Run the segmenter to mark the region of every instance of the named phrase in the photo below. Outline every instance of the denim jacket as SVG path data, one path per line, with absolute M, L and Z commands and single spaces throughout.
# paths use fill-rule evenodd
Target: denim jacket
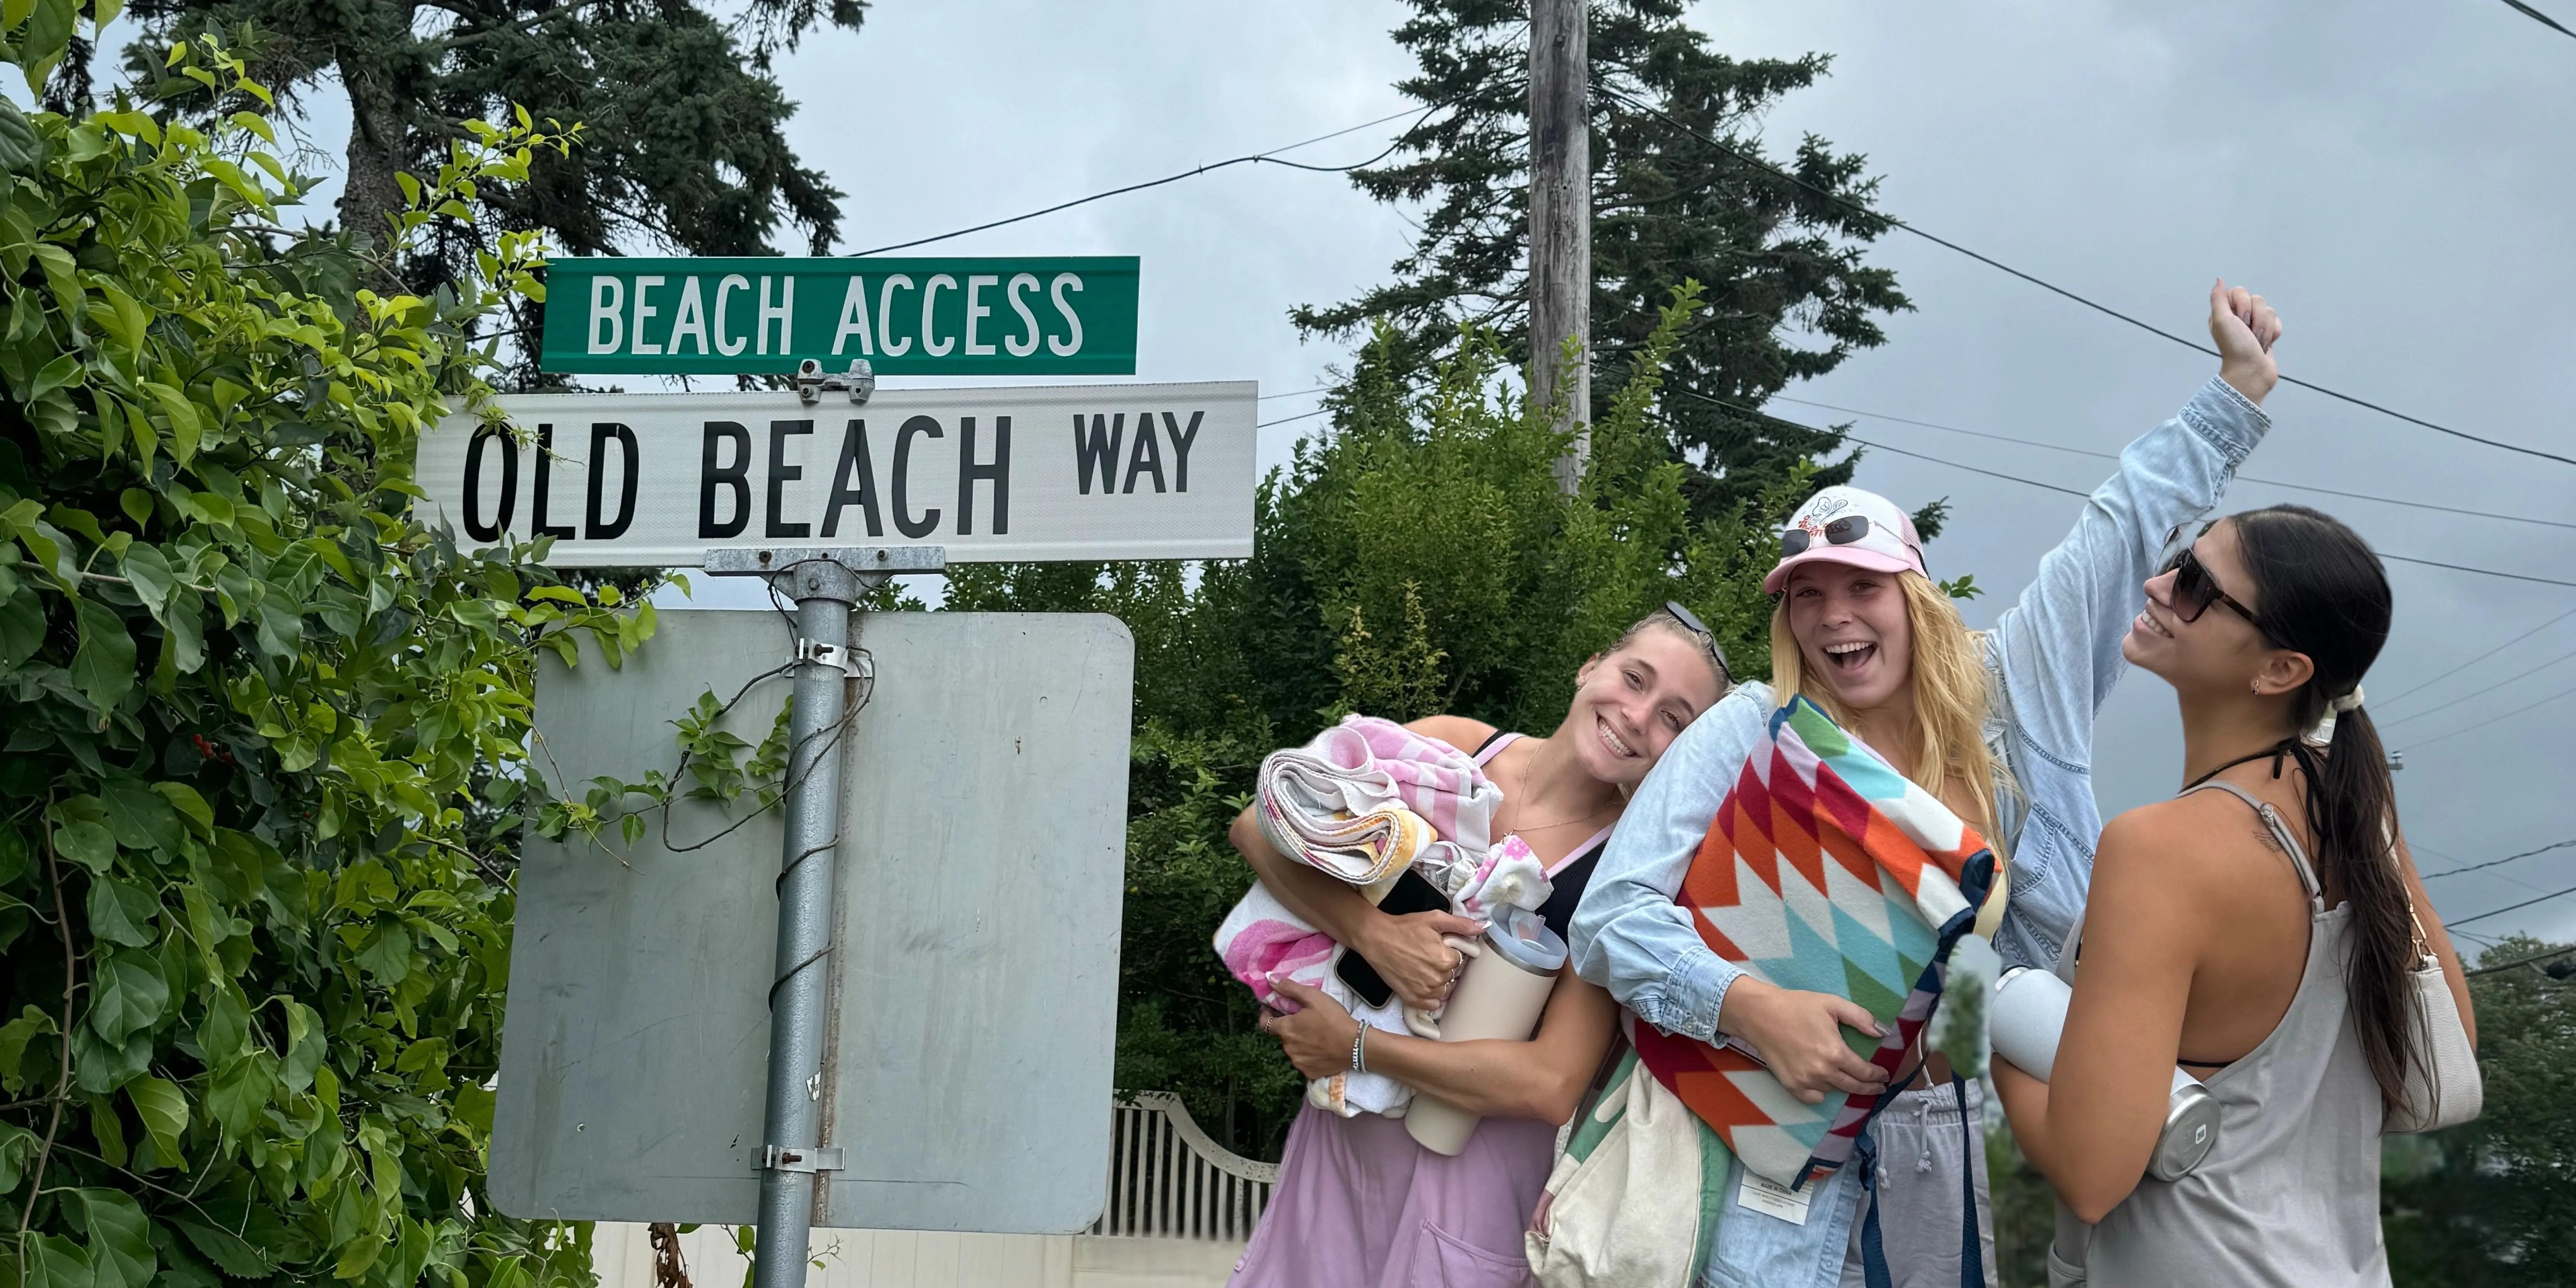
M 2213 377 L 2180 413 L 2126 447 L 2118 473 L 2091 494 L 2070 535 L 2042 560 L 2035 581 L 1981 640 L 1997 709 L 1989 713 L 1984 738 L 2015 780 L 1995 801 L 2009 862 L 2008 906 L 1993 943 L 2006 965 L 2051 966 L 2082 910 L 2101 821 L 2088 769 L 2096 713 L 2125 667 L 2119 648 L 2170 533 L 2213 508 L 2235 470 L 2268 429 L 2269 419 L 2233 388 Z M 1712 1041 L 1725 991 L 1743 971 L 1712 953 L 1674 897 L 1685 870 L 1774 708 L 1769 685 L 1749 681 L 1734 689 L 1676 739 L 1630 800 L 1572 921 L 1572 957 L 1581 976 L 1608 989 L 1624 1007 L 1665 1031 Z M 1735 1164 L 1705 1284 L 1831 1287 L 1840 1277 L 1860 1186 L 1850 1166 L 1817 1183 L 1804 1226 L 1741 1205 L 1741 1165 Z

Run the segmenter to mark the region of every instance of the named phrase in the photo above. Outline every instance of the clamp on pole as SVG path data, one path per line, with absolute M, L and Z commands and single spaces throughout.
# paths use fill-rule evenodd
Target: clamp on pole
M 763 1147 L 757 1170 L 809 1173 L 817 1173 L 843 1170 L 843 1148 L 838 1146 L 791 1147 L 768 1144 Z
M 799 663 L 811 662 L 839 669 L 850 679 L 873 679 L 872 659 L 867 652 L 799 636 L 795 645 L 795 661 Z
M 801 402 L 809 406 L 817 404 L 824 392 L 831 391 L 846 392 L 852 405 L 864 405 L 871 399 L 876 384 L 871 365 L 864 359 L 853 359 L 845 373 L 826 375 L 819 360 L 809 358 L 800 362 L 794 381 Z

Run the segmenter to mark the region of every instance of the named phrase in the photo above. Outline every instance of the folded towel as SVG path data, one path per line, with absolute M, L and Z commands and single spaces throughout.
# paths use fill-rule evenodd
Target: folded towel
M 1256 779 L 1257 818 L 1271 844 L 1282 853 L 1356 885 L 1374 884 L 1402 872 L 1434 841 L 1449 841 L 1468 854 L 1481 855 L 1488 848 L 1492 815 L 1502 796 L 1470 758 L 1444 743 L 1380 718 L 1353 716 L 1324 731 L 1303 748 L 1282 749 L 1265 758 Z
M 1795 698 L 1770 720 L 1770 738 L 1750 756 L 1686 872 L 1678 897 L 1711 950 L 1776 986 L 1846 996 L 1872 1012 L 1886 1032 L 1880 1040 L 1846 1033 L 1855 1050 L 1894 1075 L 1942 993 L 1950 950 L 1972 925 L 1995 874 L 1995 858 L 1983 839 L 1931 794 L 1903 777 L 1804 698 Z M 1631 1034 L 1642 1061 L 1665 1086 L 1712 1127 L 1752 1172 L 1793 1187 L 1840 1166 L 1851 1154 L 1859 1132 L 1892 1095 L 1855 1100 L 1837 1091 L 1814 1107 L 1796 1100 L 1741 1041 L 1715 1046 L 1631 1022 Z

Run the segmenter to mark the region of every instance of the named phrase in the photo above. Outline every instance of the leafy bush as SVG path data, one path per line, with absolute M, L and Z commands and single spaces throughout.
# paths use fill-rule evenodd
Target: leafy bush
M 277 243 L 263 228 L 295 190 L 258 115 L 190 122 L 172 101 L 72 118 L 0 107 L 0 380 L 0 730 L 0 1093 L 0 1204 L 8 1283 L 109 1287 L 261 1281 L 507 1285 L 588 1282 L 587 1229 L 500 1218 L 482 1193 L 512 901 L 491 841 L 527 731 L 532 647 L 589 633 L 612 662 L 651 632 L 650 611 L 616 614 L 516 555 L 466 557 L 411 515 L 410 449 L 426 424 L 487 394 L 474 327 L 511 291 L 532 291 L 533 238 L 505 233 L 468 288 L 427 299 L 357 289 L 387 275 L 340 239 Z M 511 126 L 473 122 L 383 241 L 389 256 L 468 212 L 478 186 L 523 179 L 533 149 L 566 144 L 521 117 Z M 8 5 L 9 57 L 34 79 L 61 54 L 75 16 L 106 22 L 111 6 Z M 170 83 L 266 99 L 209 43 L 172 52 Z

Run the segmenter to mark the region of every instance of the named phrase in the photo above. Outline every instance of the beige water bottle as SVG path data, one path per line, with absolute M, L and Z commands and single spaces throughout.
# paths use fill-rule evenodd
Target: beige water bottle
M 1439 1021 L 1439 1041 L 1450 1042 L 1485 1039 L 1526 1040 L 1533 1033 L 1568 955 L 1563 941 L 1536 916 L 1521 909 L 1510 909 L 1493 921 L 1481 942 L 1482 951 L 1468 963 Z M 1481 1117 L 1419 1090 L 1405 1116 L 1407 1131 L 1424 1147 L 1449 1157 L 1461 1152 Z

